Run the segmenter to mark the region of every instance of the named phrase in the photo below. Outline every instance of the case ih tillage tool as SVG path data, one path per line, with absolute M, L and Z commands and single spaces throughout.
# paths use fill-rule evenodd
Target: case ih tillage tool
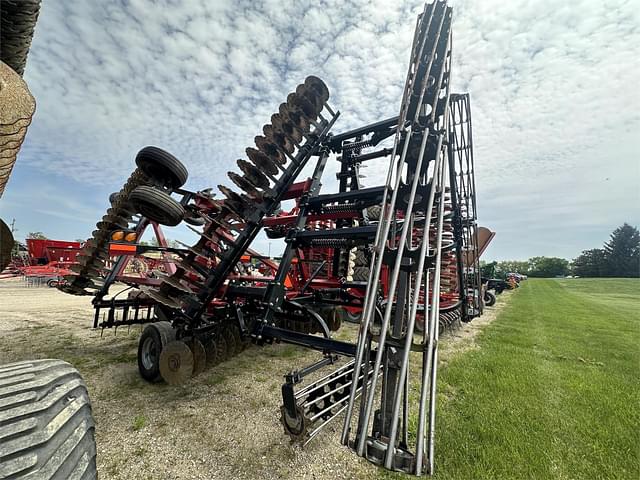
M 238 191 L 220 184 L 221 200 L 208 191 L 186 191 L 187 170 L 175 157 L 156 147 L 143 148 L 136 157 L 137 168 L 117 194 L 112 195 L 111 206 L 82 250 L 76 272 L 61 289 L 69 293 L 94 295 L 96 328 L 148 323 L 139 342 L 138 363 L 143 378 L 180 384 L 207 367 L 237 354 L 248 344 L 291 343 L 323 352 L 318 362 L 287 375 L 283 388 L 282 422 L 294 441 L 306 444 L 341 414 L 343 424 L 341 440 L 362 456 L 387 468 L 419 475 L 433 472 L 436 384 L 439 332 L 482 314 L 469 96 L 451 93 L 451 9 L 444 0 L 427 3 L 417 22 L 399 115 L 343 133 L 332 133 L 340 112 L 329 106 L 329 90 L 323 81 L 311 75 L 290 94 L 237 165 L 240 173 L 228 172 Z M 168 265 L 153 278 L 125 278 L 122 274 L 127 259 L 151 250 L 162 252 Z M 176 225 L 184 221 L 198 236 L 197 243 L 171 249 L 162 241 L 160 225 Z M 274 262 L 249 248 L 262 228 L 270 238 L 283 237 L 286 247 L 280 262 Z M 375 160 L 389 166 L 384 185 L 364 187 L 359 181 L 362 164 Z M 321 192 L 321 180 L 328 161 L 339 161 L 338 192 Z M 357 321 L 360 326 L 355 344 L 331 338 L 343 320 Z M 160 248 L 125 241 L 139 237 L 150 224 L 160 237 Z M 110 297 L 108 291 L 115 279 L 132 285 L 128 298 Z M 304 377 L 325 367 L 332 372 L 299 389 Z M 417 399 L 409 399 L 409 371 L 419 392 Z M 279 206 L 286 200 L 295 200 L 294 210 L 284 213 Z M 301 172 L 307 164 L 315 166 L 311 178 L 301 179 Z M 100 274 L 115 255 L 119 257 L 106 277 Z M 338 356 L 350 360 L 337 366 Z

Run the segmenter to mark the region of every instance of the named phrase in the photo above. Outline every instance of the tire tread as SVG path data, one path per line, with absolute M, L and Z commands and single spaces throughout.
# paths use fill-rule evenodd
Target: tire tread
M 97 478 L 95 457 L 96 451 L 94 436 L 95 424 L 92 416 L 90 401 L 86 386 L 78 372 L 69 363 L 59 360 L 36 360 L 0 366 L 0 474 L 0 478 L 33 478 L 44 479 Z

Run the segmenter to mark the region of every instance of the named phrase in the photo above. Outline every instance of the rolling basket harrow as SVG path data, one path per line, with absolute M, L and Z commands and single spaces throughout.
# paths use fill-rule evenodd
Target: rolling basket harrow
M 419 475 L 433 472 L 436 383 L 439 333 L 482 314 L 482 292 L 478 264 L 479 253 L 469 95 L 451 93 L 451 8 L 442 0 L 427 3 L 417 22 L 399 115 L 338 134 L 332 132 L 340 113 L 329 105 L 329 89 L 320 78 L 308 76 L 280 106 L 228 177 L 238 190 L 220 184 L 221 199 L 209 189 L 195 192 L 184 189 L 188 174 L 182 162 L 157 147 L 144 147 L 135 158 L 137 167 L 119 192 L 78 256 L 78 264 L 61 289 L 71 294 L 94 296 L 95 328 L 147 323 L 139 342 L 138 365 L 144 379 L 179 384 L 206 368 L 241 352 L 248 345 L 287 342 L 323 352 L 317 363 L 289 373 L 282 387 L 281 421 L 293 441 L 305 444 L 343 414 L 342 442 L 367 459 L 386 468 Z M 129 257 L 152 251 L 161 252 L 164 268 L 147 277 L 127 277 L 123 272 Z M 249 248 L 262 229 L 271 238 L 283 238 L 286 249 L 277 263 Z M 184 222 L 198 237 L 195 243 L 171 249 L 164 241 L 160 225 L 174 226 Z M 359 183 L 364 162 L 383 162 L 389 167 L 384 185 L 365 187 Z M 338 192 L 321 193 L 321 180 L 329 160 L 339 161 Z M 359 323 L 357 342 L 337 341 L 330 336 L 344 320 Z M 125 241 L 140 237 L 147 227 L 154 227 L 160 246 L 152 247 Z M 117 279 L 131 286 L 128 297 L 109 296 L 109 288 Z M 333 371 L 301 388 L 299 384 L 311 373 L 330 367 Z M 419 387 L 419 399 L 409 399 L 409 371 Z M 314 167 L 311 177 L 300 179 L 303 168 L 310 164 Z M 290 199 L 296 204 L 290 212 L 282 211 L 281 204 Z

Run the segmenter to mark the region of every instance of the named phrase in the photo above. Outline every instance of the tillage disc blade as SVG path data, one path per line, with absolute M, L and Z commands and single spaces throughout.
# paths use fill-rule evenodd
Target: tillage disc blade
M 194 370 L 194 356 L 188 345 L 182 341 L 177 340 L 168 343 L 161 351 L 159 365 L 161 375 L 165 382 L 171 385 L 179 385 L 184 383 L 192 377 Z
M 219 358 L 216 345 L 216 342 L 213 337 L 210 337 L 205 344 L 206 357 L 207 361 L 207 366 L 216 366 L 219 362 Z
M 228 358 L 233 356 L 241 351 L 241 346 L 237 344 L 236 339 L 233 332 L 229 326 L 224 326 L 221 332 L 226 344 L 227 350 L 227 356 Z
M 268 178 L 253 164 L 242 159 L 238 159 L 237 163 L 239 167 L 243 172 L 248 180 L 254 185 L 258 188 L 265 190 L 269 188 L 270 183 Z
M 274 176 L 278 174 L 278 170 L 276 162 L 265 153 L 262 151 L 255 149 L 249 146 L 245 151 L 245 152 L 251 161 L 257 168 L 261 170 L 265 173 L 269 175 Z
M 193 375 L 194 377 L 198 375 L 204 371 L 207 365 L 207 356 L 205 348 L 201 341 L 197 339 L 194 339 L 189 342 L 189 346 L 193 354 L 194 365 L 193 370 Z
M 225 338 L 219 331 L 215 338 L 215 343 L 216 353 L 217 357 L 215 363 L 217 364 L 225 361 L 230 358 L 229 348 Z
M 313 76 L 308 76 L 305 80 L 304 85 L 309 88 L 315 91 L 321 98 L 323 102 L 328 101 L 330 95 L 328 89 L 326 85 L 320 78 Z
M 283 153 L 278 149 L 277 145 L 270 140 L 263 136 L 256 136 L 254 140 L 258 150 L 264 154 L 276 165 L 278 164 L 283 165 L 286 163 L 286 159 Z M 274 174 L 278 173 L 277 172 L 277 165 L 276 170 Z M 250 153 L 246 152 L 248 155 Z
M 252 197 L 257 199 L 261 199 L 263 194 L 245 177 L 241 176 L 234 172 L 228 172 L 228 176 L 234 183 L 236 185 L 243 190 Z

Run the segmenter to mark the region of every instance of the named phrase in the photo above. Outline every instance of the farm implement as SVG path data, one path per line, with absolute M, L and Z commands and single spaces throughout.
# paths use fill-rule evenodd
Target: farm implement
M 290 343 L 322 352 L 317 362 L 287 374 L 282 389 L 281 420 L 291 440 L 305 445 L 339 417 L 343 418 L 341 441 L 372 462 L 388 469 L 419 475 L 433 472 L 438 341 L 440 333 L 482 314 L 483 305 L 479 263 L 481 249 L 478 235 L 469 95 L 451 93 L 451 9 L 444 0 L 427 3 L 417 22 L 399 115 L 344 132 L 333 132 L 341 112 L 331 106 L 329 88 L 319 77 L 309 76 L 287 97 L 228 176 L 233 188 L 219 184 L 220 198 L 210 189 L 192 191 L 185 188 L 188 171 L 176 157 L 157 147 L 144 147 L 135 158 L 136 167 L 120 191 L 110 196 L 111 205 L 79 253 L 74 273 L 59 288 L 70 294 L 94 296 L 94 327 L 105 328 L 146 323 L 138 347 L 138 367 L 145 380 L 180 384 L 211 366 L 235 356 L 250 344 Z M 133 257 L 153 253 L 161 256 L 164 267 L 146 276 L 126 277 L 123 266 Z M 260 231 L 285 243 L 284 253 L 277 263 L 250 248 Z M 186 225 L 198 239 L 175 249 L 164 242 L 161 226 Z M 385 183 L 377 186 L 362 186 L 360 171 L 369 162 L 387 167 Z M 339 162 L 337 192 L 322 191 L 322 177 L 330 160 Z M 359 324 L 355 343 L 331 338 L 345 320 Z M 150 226 L 156 232 L 159 247 L 135 243 Z M 129 285 L 126 296 L 108 293 L 116 280 Z M 409 371 L 419 396 L 410 399 Z M 312 175 L 303 179 L 302 170 L 309 165 Z M 294 203 L 293 208 L 283 212 L 283 202 Z

